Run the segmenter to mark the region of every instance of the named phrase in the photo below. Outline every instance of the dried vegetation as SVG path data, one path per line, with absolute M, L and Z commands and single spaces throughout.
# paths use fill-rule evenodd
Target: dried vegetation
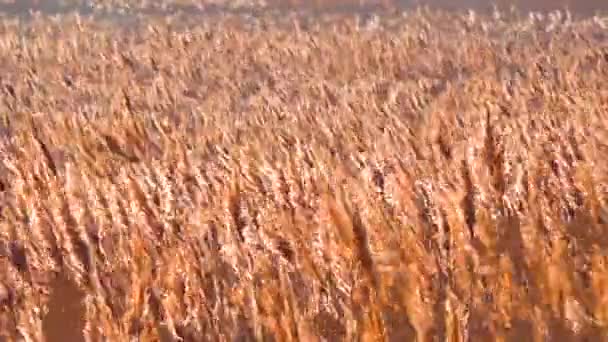
M 181 21 L 179 26 L 161 20 L 124 29 L 72 17 L 58 23 L 43 18 L 29 24 L 4 21 L 0 28 L 0 209 L 0 339 L 34 341 L 78 336 L 93 341 L 250 340 L 445 341 L 608 339 L 607 191 L 608 159 L 608 36 L 599 19 L 570 21 L 567 17 L 504 19 L 421 12 L 377 23 L 338 17 L 326 24 L 281 24 L 265 19 L 247 28 L 235 18 Z

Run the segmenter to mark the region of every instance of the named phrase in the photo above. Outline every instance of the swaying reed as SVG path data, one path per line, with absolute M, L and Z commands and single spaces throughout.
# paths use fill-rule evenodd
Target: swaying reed
M 347 17 L 315 22 L 262 19 L 248 24 L 236 17 L 168 21 L 153 18 L 130 27 L 109 26 L 82 18 L 66 17 L 61 22 L 40 18 L 29 24 L 5 21 L 0 26 L 0 339 L 34 341 L 78 338 L 93 341 L 204 341 L 261 340 L 294 341 L 423 341 L 608 339 L 607 196 L 608 164 L 608 37 L 600 19 L 572 20 L 557 16 L 503 19 L 420 10 L 406 16 L 382 18 L 374 28 Z

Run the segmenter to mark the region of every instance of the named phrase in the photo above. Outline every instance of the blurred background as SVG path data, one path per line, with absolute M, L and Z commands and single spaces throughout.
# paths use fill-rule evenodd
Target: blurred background
M 404 9 L 411 8 L 421 5 L 450 10 L 462 10 L 491 11 L 495 7 L 505 10 L 514 8 L 520 12 L 561 10 L 567 9 L 577 16 L 586 16 L 601 13 L 608 13 L 608 1 L 596 0 L 497 0 L 493 1 L 483 0 L 160 0 L 8 0 L 0 0 L 0 13 L 11 15 L 26 15 L 33 11 L 38 11 L 44 14 L 58 14 L 72 12 L 78 12 L 82 14 L 90 14 L 100 9 L 118 9 L 132 13 L 153 11 L 158 14 L 167 13 L 177 9 L 215 13 L 223 11 L 257 11 L 265 9 L 287 9 L 341 12 L 362 12 L 383 9 Z

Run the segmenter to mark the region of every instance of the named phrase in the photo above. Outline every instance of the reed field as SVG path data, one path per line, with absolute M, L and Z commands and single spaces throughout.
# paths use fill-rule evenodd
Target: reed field
M 574 18 L 563 12 L 510 16 L 457 13 L 424 9 L 365 16 L 240 15 L 147 17 L 124 26 L 72 15 L 0 20 L 0 341 L 600 341 L 608 338 L 608 20 L 598 17 Z

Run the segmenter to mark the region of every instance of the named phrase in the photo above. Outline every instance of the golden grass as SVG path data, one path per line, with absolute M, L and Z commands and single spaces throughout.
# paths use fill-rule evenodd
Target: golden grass
M 597 19 L 558 24 L 556 19 L 499 20 L 421 11 L 392 21 L 390 29 L 359 29 L 352 19 L 336 19 L 327 24 L 279 25 L 268 19 L 248 29 L 234 18 L 173 24 L 156 21 L 130 28 L 108 27 L 76 17 L 57 24 L 43 18 L 29 25 L 4 21 L 0 28 L 0 156 L 0 339 L 34 341 L 80 336 L 92 341 L 249 340 L 306 341 L 509 340 L 606 339 L 608 335 L 607 195 L 608 167 L 608 36 Z

